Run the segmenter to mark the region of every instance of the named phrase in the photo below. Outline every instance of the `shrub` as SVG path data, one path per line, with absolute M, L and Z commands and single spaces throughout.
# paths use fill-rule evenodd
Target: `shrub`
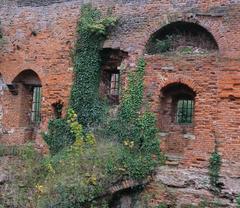
M 55 154 L 64 148 L 71 145 L 75 141 L 75 137 L 73 133 L 72 133 L 69 125 L 66 120 L 67 119 L 53 119 L 55 120 L 50 120 L 48 126 L 48 132 L 44 133 L 43 136 L 44 139 L 48 146 L 51 153 L 51 154 Z
M 240 208 L 240 195 L 239 195 L 236 200 L 237 202 L 237 208 Z
M 151 41 L 150 45 L 148 47 L 148 52 L 151 54 L 156 54 L 169 52 L 172 46 L 172 36 L 166 36 L 166 38 L 161 40 L 157 39 Z
M 48 170 L 48 174 L 44 182 L 37 186 L 41 188 L 38 191 L 38 207 L 42 208 L 53 207 L 64 208 L 91 207 L 102 194 L 116 181 L 118 176 L 108 174 L 106 166 L 107 166 L 109 157 L 115 154 L 117 146 L 115 144 L 107 142 L 100 142 L 96 145 L 92 145 L 88 142 L 80 143 L 77 140 L 72 146 L 61 151 L 45 162 L 45 165 Z
M 212 187 L 214 192 L 218 193 L 220 192 L 219 181 L 220 175 L 219 177 L 222 162 L 221 159 L 221 157 L 217 151 L 216 149 L 212 154 L 210 158 L 209 165 L 209 171 L 210 183 Z
M 167 208 L 168 207 L 165 203 L 161 203 L 161 204 L 155 207 L 156 208 Z

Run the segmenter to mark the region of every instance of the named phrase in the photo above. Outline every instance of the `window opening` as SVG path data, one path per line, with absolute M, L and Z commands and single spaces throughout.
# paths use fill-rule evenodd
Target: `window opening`
M 110 97 L 111 95 L 114 96 L 119 96 L 119 84 L 120 78 L 119 73 L 111 73 L 110 76 L 109 92 Z
M 193 115 L 194 101 L 189 99 L 180 99 L 179 101 L 178 99 L 177 106 L 177 116 L 176 114 L 177 118 L 175 119 L 177 119 L 177 123 L 182 124 L 191 124 L 193 119 Z
M 60 119 L 58 118 L 62 118 L 62 116 L 63 102 L 61 100 L 57 101 L 57 102 L 52 104 L 53 110 L 54 110 L 54 114 L 55 118 Z
M 33 97 L 32 106 L 31 119 L 32 123 L 37 124 L 39 124 L 41 120 L 41 87 L 37 86 L 39 87 L 33 87 Z

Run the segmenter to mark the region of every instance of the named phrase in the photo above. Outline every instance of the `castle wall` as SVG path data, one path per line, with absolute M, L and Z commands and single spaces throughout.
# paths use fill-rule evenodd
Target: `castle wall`
M 135 69 L 137 57 L 144 56 L 147 63 L 145 82 L 145 90 L 146 98 L 150 101 L 152 110 L 157 114 L 160 131 L 163 121 L 160 114 L 160 106 L 161 88 L 173 82 L 182 82 L 196 91 L 196 100 L 194 122 L 191 128 L 174 127 L 170 124 L 168 129 L 161 133 L 163 150 L 167 150 L 168 144 L 173 145 L 182 150 L 182 166 L 207 167 L 209 157 L 214 149 L 216 139 L 219 144 L 219 150 L 223 157 L 223 171 L 230 173 L 236 177 L 240 175 L 238 159 L 240 155 L 239 123 L 240 85 L 240 41 L 240 29 L 239 25 L 240 13 L 240 5 L 237 1 L 223 0 L 202 1 L 192 0 L 173 1 L 165 0 L 97 0 L 92 3 L 105 12 L 110 8 L 115 16 L 119 17 L 119 25 L 112 33 L 104 44 L 104 48 L 118 48 L 128 53 L 128 57 L 125 61 L 125 66 L 127 70 Z M 22 1 L 7 1 L 0 6 L 0 14 L 4 39 L 0 54 L 0 71 L 6 83 L 10 84 L 19 73 L 26 69 L 31 69 L 39 75 L 42 85 L 42 121 L 38 131 L 45 131 L 48 120 L 54 116 L 52 104 L 60 100 L 64 102 L 64 109 L 66 109 L 72 81 L 72 67 L 71 55 L 76 37 L 76 26 L 81 5 L 89 1 L 35 1 L 26 0 Z M 165 25 L 177 21 L 183 21 L 196 23 L 207 29 L 214 36 L 219 47 L 219 53 L 206 56 L 183 57 L 152 55 L 145 55 L 145 47 L 151 35 Z M 5 88 L 1 93 L 0 123 L 6 129 L 1 133 L 0 142 L 13 144 L 25 142 L 29 136 L 19 123 L 21 111 L 18 106 L 22 95 L 14 95 Z

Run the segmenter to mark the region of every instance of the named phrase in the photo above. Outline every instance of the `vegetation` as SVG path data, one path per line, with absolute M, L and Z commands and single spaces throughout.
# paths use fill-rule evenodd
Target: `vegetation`
M 95 137 L 91 134 L 84 134 L 83 129 L 80 124 L 76 121 L 76 117 L 73 113 L 69 118 L 68 122 L 76 139 L 73 145 L 64 149 L 52 157 L 47 158 L 45 161 L 45 166 L 48 170 L 48 174 L 43 182 L 40 181 L 37 187 L 38 195 L 38 199 L 37 207 L 57 207 L 61 208 L 87 207 L 94 207 L 95 200 L 100 196 L 104 195 L 104 191 L 108 189 L 112 182 L 117 180 L 118 175 L 112 175 L 108 173 L 107 168 L 111 156 L 111 161 L 113 161 L 118 150 L 118 146 L 111 143 L 104 142 L 104 141 L 96 143 Z
M 240 208 L 240 195 L 238 196 L 236 202 L 237 200 L 237 208 Z
M 107 17 L 103 18 L 98 10 L 91 7 L 88 3 L 87 5 L 83 6 L 81 10 L 81 15 L 77 30 L 78 34 L 78 39 L 76 43 L 76 47 L 73 60 L 74 62 L 74 67 L 75 77 L 73 85 L 71 94 L 70 105 L 77 114 L 78 116 L 78 120 L 84 127 L 88 127 L 95 123 L 100 122 L 102 114 L 104 110 L 104 101 L 99 99 L 99 90 L 100 64 L 101 63 L 100 54 L 101 45 L 103 41 L 106 37 L 109 30 L 117 23 L 117 19 L 113 17 Z
M 55 154 L 62 150 L 64 148 L 73 144 L 75 140 L 74 136 L 71 130 L 69 125 L 66 120 L 67 119 L 62 119 L 58 118 L 60 119 L 56 119 L 49 121 L 48 128 L 48 132 L 44 133 L 43 136 L 43 137 L 45 141 L 48 145 L 51 154 Z
M 43 169 L 48 170 L 44 180 L 39 180 L 36 186 L 37 198 L 37 207 L 45 208 L 46 207 L 99 207 L 99 203 L 103 207 L 107 207 L 108 199 L 101 198 L 113 184 L 124 179 L 130 179 L 140 180 L 144 179 L 152 173 L 157 165 L 161 162 L 162 156 L 159 149 L 159 141 L 156 136 L 157 131 L 155 118 L 153 114 L 143 109 L 143 79 L 145 67 L 145 61 L 140 58 L 136 71 L 129 74 L 129 82 L 128 89 L 124 92 L 120 109 L 116 118 L 107 118 L 104 128 L 106 130 L 102 136 L 96 138 L 89 130 L 93 128 L 95 124 L 100 122 L 106 105 L 103 100 L 100 100 L 98 95 L 100 64 L 100 58 L 99 54 L 101 47 L 101 43 L 107 35 L 108 29 L 116 24 L 116 19 L 112 17 L 102 18 L 100 13 L 89 5 L 85 5 L 81 11 L 81 16 L 78 28 L 79 39 L 76 44 L 76 49 L 74 58 L 75 72 L 75 77 L 70 100 L 70 106 L 66 118 L 53 120 L 49 122 L 49 127 L 48 132 L 44 134 L 44 138 L 50 149 L 51 155 L 44 159 Z M 108 136 L 111 140 L 104 141 Z
M 172 46 L 172 36 L 167 36 L 165 39 L 161 40 L 155 39 L 151 44 L 151 48 L 149 49 L 149 53 L 152 54 L 164 53 L 169 52 Z
M 209 161 L 209 171 L 210 183 L 214 192 L 217 193 L 219 193 L 221 189 L 220 189 L 221 187 L 219 185 L 219 181 L 220 175 L 219 177 L 222 162 L 221 159 L 221 157 L 218 152 L 216 148 L 215 150 L 212 154 Z
M 181 31 L 181 30 L 176 24 L 175 27 L 175 31 L 170 31 L 166 34 L 157 33 L 152 37 L 147 46 L 147 53 L 152 54 L 178 54 L 182 55 L 193 54 L 207 54 L 210 52 L 216 51 L 218 48 L 216 43 L 214 39 L 213 39 L 199 28 L 198 28 L 196 33 L 196 27 L 194 30 L 194 26 L 188 31 Z M 182 28 L 186 27 L 186 25 L 182 27 Z
M 128 87 L 126 91 L 123 96 L 122 102 L 117 117 L 110 122 L 109 128 L 106 127 L 107 131 L 107 134 L 113 137 L 115 136 L 118 141 L 123 143 L 125 147 L 120 158 L 119 164 L 122 164 L 128 172 L 128 176 L 132 178 L 139 179 L 143 178 L 150 174 L 154 170 L 156 166 L 163 158 L 160 152 L 159 147 L 159 141 L 156 137 L 157 130 L 156 125 L 156 121 L 154 115 L 151 113 L 142 109 L 143 101 L 143 80 L 145 65 L 145 61 L 141 58 L 138 63 L 137 68 L 135 72 L 130 73 L 128 83 Z
M 161 204 L 155 207 L 156 208 L 167 208 L 168 207 L 165 203 L 161 203 Z
M 19 208 L 24 207 L 28 208 L 31 207 L 35 207 L 36 197 L 34 193 L 35 186 L 38 181 L 43 179 L 46 175 L 46 171 L 43 167 L 41 162 L 42 160 L 42 156 L 35 149 L 32 143 L 28 143 L 28 144 L 20 146 L 7 146 L 1 145 L 1 153 L 0 164 L 6 163 L 5 169 L 1 169 L 1 174 L 7 174 L 7 178 L 5 182 L 0 185 L 0 207 L 6 208 L 10 207 Z

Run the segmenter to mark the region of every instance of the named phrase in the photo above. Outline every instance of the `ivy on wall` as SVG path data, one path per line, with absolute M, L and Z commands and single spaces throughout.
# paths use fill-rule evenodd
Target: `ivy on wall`
M 70 105 L 77 114 L 79 122 L 86 127 L 91 125 L 96 122 L 99 122 L 103 108 L 103 101 L 99 100 L 100 64 L 101 63 L 100 56 L 100 51 L 102 42 L 104 41 L 107 35 L 109 30 L 117 23 L 117 19 L 113 17 L 102 18 L 101 13 L 97 10 L 91 7 L 91 5 L 87 4 L 82 7 L 81 11 L 81 15 L 77 30 L 78 34 L 78 39 L 76 43 L 76 47 L 74 55 L 74 70 L 75 74 L 74 81 L 72 88 L 70 101 Z
M 159 147 L 159 140 L 156 135 L 157 131 L 155 117 L 153 113 L 143 109 L 144 74 L 146 64 L 143 58 L 139 59 L 136 70 L 129 73 L 127 90 L 123 93 L 123 97 L 116 118 L 109 117 L 105 132 L 112 140 L 107 142 L 103 134 L 101 138 L 90 133 L 88 127 L 90 127 L 96 122 L 100 122 L 105 104 L 99 97 L 100 57 L 99 53 L 101 48 L 101 43 L 105 39 L 109 29 L 116 24 L 116 18 L 110 17 L 106 18 L 102 18 L 100 12 L 89 5 L 84 5 L 81 10 L 81 16 L 78 27 L 78 38 L 74 58 L 74 68 L 75 76 L 70 99 L 70 106 L 66 118 L 62 119 L 56 119 L 49 123 L 49 130 L 44 136 L 45 140 L 48 144 L 52 153 L 47 164 L 48 174 L 45 181 L 42 181 L 38 189 L 41 207 L 90 207 L 99 207 L 99 197 L 114 183 L 123 179 L 135 179 L 140 180 L 144 179 L 151 174 L 162 159 Z M 116 142 L 113 138 L 117 138 Z
M 113 137 L 117 137 L 117 140 L 122 143 L 124 147 L 122 150 L 118 159 L 118 163 L 120 167 L 120 169 L 123 168 L 123 171 L 128 177 L 136 179 L 142 179 L 149 175 L 154 170 L 156 166 L 163 162 L 163 158 L 160 151 L 160 147 L 159 140 L 156 135 L 157 132 L 156 121 L 154 114 L 143 109 L 142 107 L 143 103 L 144 80 L 144 74 L 146 63 L 142 57 L 138 62 L 137 69 L 129 74 L 128 81 L 128 85 L 127 89 L 124 93 L 118 114 L 116 119 L 112 121 L 108 129 L 108 134 Z M 119 167 L 115 169 L 119 170 Z

